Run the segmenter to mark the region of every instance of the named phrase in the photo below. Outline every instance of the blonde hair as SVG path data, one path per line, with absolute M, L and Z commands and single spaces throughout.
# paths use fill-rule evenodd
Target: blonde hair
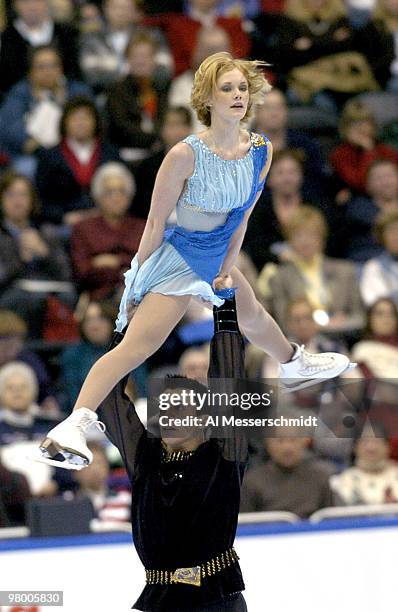
M 298 209 L 292 216 L 286 225 L 284 230 L 284 234 L 289 241 L 300 228 L 307 228 L 310 226 L 315 226 L 324 240 L 326 239 L 328 233 L 328 229 L 325 217 L 319 210 L 311 206 L 303 205 L 298 208 Z
M 383 24 L 386 29 L 392 33 L 396 31 L 397 29 L 398 16 L 394 16 L 386 9 L 385 5 L 384 0 L 377 0 L 373 11 L 372 16 L 374 20 L 380 20 Z
M 247 80 L 249 92 L 249 101 L 246 114 L 241 122 L 246 122 L 253 116 L 253 106 L 262 104 L 266 93 L 271 90 L 271 86 L 266 79 L 260 69 L 268 64 L 264 62 L 256 60 L 251 61 L 240 59 L 234 59 L 230 53 L 224 52 L 220 52 L 207 57 L 201 64 L 195 74 L 191 97 L 191 103 L 197 115 L 199 121 L 207 127 L 211 126 L 211 113 L 208 105 L 208 101 L 216 86 L 217 78 L 223 74 L 236 68 L 241 71 Z
M 298 21 L 304 22 L 308 22 L 312 20 L 314 16 L 314 14 L 308 6 L 307 0 L 288 0 L 285 11 L 285 15 Z M 327 0 L 324 7 L 316 15 L 322 20 L 332 22 L 347 15 L 347 11 L 342 0 Z

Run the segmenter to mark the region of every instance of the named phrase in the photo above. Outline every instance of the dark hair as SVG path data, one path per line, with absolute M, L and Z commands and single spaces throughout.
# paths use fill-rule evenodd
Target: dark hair
M 371 319 L 373 314 L 374 308 L 382 302 L 388 302 L 391 306 L 393 310 L 396 321 L 396 333 L 398 336 L 398 307 L 392 299 L 388 297 L 381 297 L 374 302 L 366 311 L 366 320 L 363 332 L 363 337 L 364 339 L 373 337 L 373 332 L 371 328 Z
M 68 100 L 65 104 L 60 122 L 60 133 L 63 139 L 66 137 L 66 127 L 69 117 L 77 110 L 84 108 L 89 110 L 93 115 L 95 122 L 94 136 L 99 136 L 101 133 L 101 119 L 97 108 L 93 101 L 88 96 L 77 96 Z
M 167 115 L 173 113 L 178 115 L 181 117 L 184 124 L 189 127 L 192 127 L 193 120 L 191 111 L 187 107 L 183 106 L 169 106 L 166 110 L 163 117 L 162 126 L 165 124 Z
M 200 395 L 207 394 L 208 390 L 205 386 L 196 380 L 178 374 L 176 375 L 167 375 L 164 379 L 159 394 L 164 393 L 165 391 L 192 390 L 196 394 Z M 204 401 L 204 408 L 206 408 L 208 402 Z
M 32 183 L 27 176 L 17 173 L 13 171 L 7 171 L 1 176 L 0 181 L 0 219 L 3 219 L 3 214 L 2 203 L 4 194 L 12 185 L 12 184 L 18 180 L 21 180 L 25 182 L 29 189 L 31 204 L 31 217 L 38 217 L 40 212 L 40 204 L 37 193 Z
M 63 67 L 63 59 L 60 50 L 55 46 L 50 44 L 48 45 L 41 45 L 30 47 L 29 46 L 27 60 L 28 62 L 29 70 L 31 70 L 36 55 L 44 51 L 48 51 L 52 52 L 57 55 L 60 62 L 62 69 Z

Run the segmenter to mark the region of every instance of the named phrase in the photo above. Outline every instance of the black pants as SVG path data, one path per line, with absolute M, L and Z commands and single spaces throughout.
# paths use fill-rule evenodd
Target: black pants
M 245 600 L 242 593 L 237 593 L 227 597 L 219 601 L 212 604 L 207 605 L 203 607 L 198 607 L 190 608 L 189 612 L 247 612 L 247 608 Z M 187 610 L 175 609 L 171 612 L 187 612 Z

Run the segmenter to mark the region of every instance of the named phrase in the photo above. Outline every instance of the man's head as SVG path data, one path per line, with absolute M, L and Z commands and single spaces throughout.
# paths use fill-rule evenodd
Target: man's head
M 175 450 L 194 450 L 205 440 L 205 432 L 204 427 L 199 424 L 195 425 L 190 421 L 196 417 L 204 418 L 207 413 L 206 406 L 206 401 L 200 410 L 200 398 L 206 397 L 207 393 L 207 388 L 195 380 L 180 376 L 170 376 L 165 379 L 164 385 L 159 397 L 159 403 L 160 433 L 162 440 L 168 449 Z M 180 424 L 176 423 L 176 419 L 188 419 L 188 423 Z

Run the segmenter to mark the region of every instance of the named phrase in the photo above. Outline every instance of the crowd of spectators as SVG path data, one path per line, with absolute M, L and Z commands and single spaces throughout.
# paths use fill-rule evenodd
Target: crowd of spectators
M 88 0 L 4 0 L 0 10 L 0 526 L 25 524 L 28 499 L 56 495 L 88 497 L 99 520 L 128 520 L 130 502 L 120 464 L 101 434 L 91 441 L 95 462 L 76 476 L 25 462 L 26 451 L 71 410 L 86 373 L 109 345 L 123 285 L 123 275 L 137 251 L 148 214 L 157 171 L 171 146 L 202 127 L 190 109 L 190 93 L 196 68 L 207 55 L 221 51 L 266 61 L 265 72 L 273 86 L 248 129 L 264 133 L 273 143 L 274 157 L 267 184 L 251 217 L 238 264 L 259 297 L 291 339 L 314 351 L 339 350 L 360 364 L 339 387 L 322 384 L 288 398 L 288 410 L 322 414 L 328 434 L 285 431 L 251 440 L 249 469 L 242 495 L 242 511 L 276 510 L 291 511 L 303 518 L 326 505 L 398 502 L 397 448 L 391 409 L 398 399 L 398 3 L 391 0 L 180 0 L 104 0 L 102 4 Z M 205 383 L 208 361 L 208 335 L 203 326 L 211 313 L 195 303 L 180 325 L 198 326 L 191 342 L 176 328 L 159 351 L 131 375 L 131 395 L 142 407 L 149 380 L 168 372 L 179 372 Z M 277 377 L 277 363 L 246 342 L 246 375 L 255 379 Z M 347 433 L 344 422 L 344 418 L 374 411 L 370 426 Z M 172 212 L 167 225 L 177 223 Z

